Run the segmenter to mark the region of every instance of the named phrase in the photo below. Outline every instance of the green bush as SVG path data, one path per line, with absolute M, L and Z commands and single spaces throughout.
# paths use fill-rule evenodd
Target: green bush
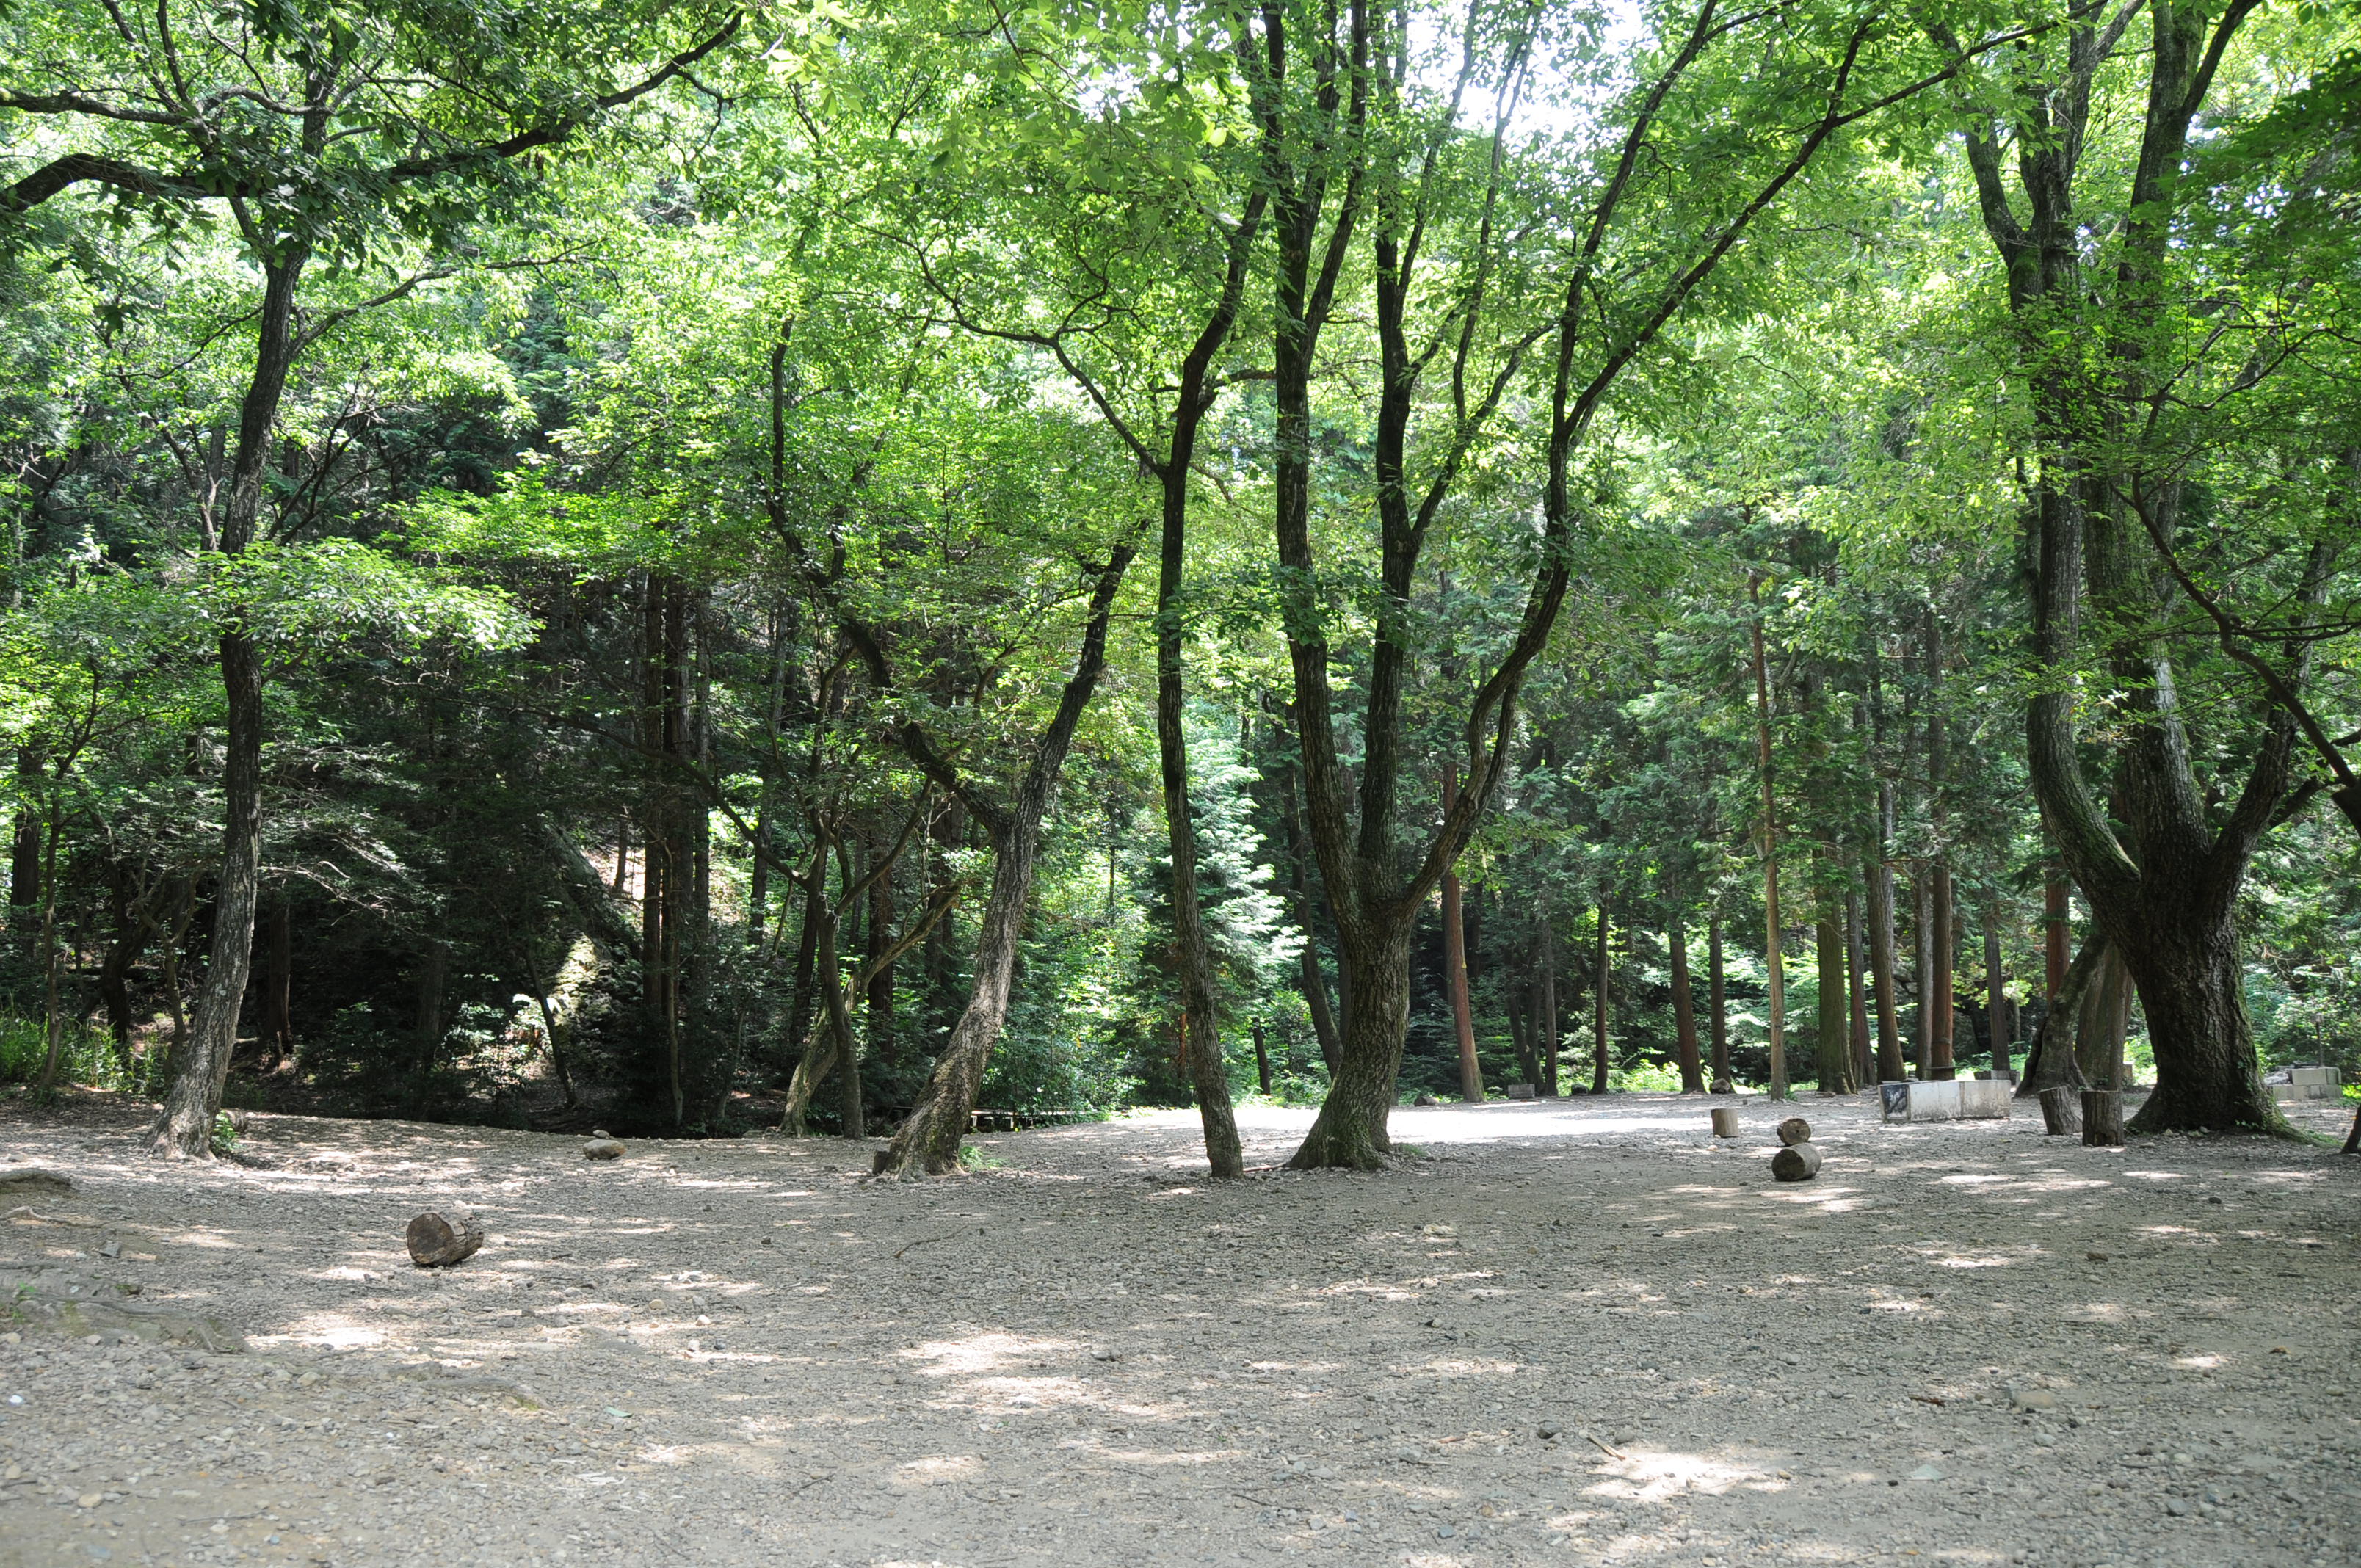
M 160 1060 L 160 1052 L 139 1057 L 118 1047 L 108 1032 L 69 1021 L 61 1046 L 58 1080 L 60 1085 L 75 1084 L 105 1091 L 145 1093 Z M 38 1080 L 48 1053 L 43 1021 L 13 1014 L 0 1014 L 0 1082 L 30 1083 Z

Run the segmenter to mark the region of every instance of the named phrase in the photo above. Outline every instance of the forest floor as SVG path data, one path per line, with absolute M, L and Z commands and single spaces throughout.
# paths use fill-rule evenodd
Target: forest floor
M 634 1144 L 620 1163 L 586 1163 L 575 1137 L 408 1124 L 258 1117 L 245 1147 L 264 1165 L 160 1166 L 138 1153 L 144 1108 L 91 1098 L 49 1113 L 0 1105 L 0 1171 L 29 1161 L 71 1176 L 72 1192 L 0 1197 L 0 1287 L 19 1299 L 0 1342 L 0 1563 L 642 1565 L 1378 1563 L 2344 1565 L 2361 1556 L 2360 1163 L 2309 1145 L 2170 1137 L 2108 1152 L 2043 1139 L 2037 1114 L 1999 1123 L 1883 1127 L 1868 1099 L 1801 1101 L 1828 1159 L 1808 1185 L 1768 1179 L 1775 1107 L 1749 1099 L 1739 1140 L 1715 1144 L 1701 1102 L 1637 1095 L 1399 1113 L 1394 1135 L 1419 1151 L 1388 1171 L 1203 1180 L 1193 1116 L 1172 1113 L 980 1138 L 988 1169 L 920 1186 L 864 1181 L 871 1146 L 819 1140 Z M 401 1238 L 413 1212 L 472 1201 L 491 1239 L 459 1268 L 413 1269 Z M 120 1337 L 209 1316 L 245 1336 L 242 1354 Z M 1243 1113 L 1250 1161 L 1283 1160 L 1309 1113 Z M 108 1292 L 155 1317 L 59 1309 Z M 2341 1133 L 2347 1112 L 2330 1104 L 2306 1124 Z

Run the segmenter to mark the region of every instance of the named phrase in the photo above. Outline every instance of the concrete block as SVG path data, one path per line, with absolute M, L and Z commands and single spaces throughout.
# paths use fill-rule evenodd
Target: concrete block
M 2010 1080 L 1980 1078 L 1975 1080 L 1956 1081 L 1960 1095 L 1959 1115 L 1963 1119 L 2006 1119 L 2010 1114 L 2015 1087 Z
M 1529 1083 L 1510 1083 L 1506 1090 L 1507 1098 L 1513 1101 L 1530 1101 L 1535 1098 L 1535 1087 Z
M 2289 1069 L 2290 1083 L 2301 1086 L 2317 1085 L 2334 1087 L 2341 1087 L 2341 1079 L 2337 1069 L 2323 1066 L 2298 1066 Z
M 1907 1080 L 1880 1084 L 1883 1119 L 1889 1121 L 1919 1122 L 1960 1119 L 1961 1080 Z

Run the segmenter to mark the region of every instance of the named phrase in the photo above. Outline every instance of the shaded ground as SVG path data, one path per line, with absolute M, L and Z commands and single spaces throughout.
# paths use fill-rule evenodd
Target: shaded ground
M 1804 1101 L 1828 1162 L 1810 1185 L 1769 1181 L 1771 1108 L 1748 1102 L 1745 1138 L 1717 1146 L 1701 1102 L 1637 1096 L 1400 1113 L 1395 1129 L 1425 1156 L 1381 1175 L 1261 1175 L 1220 1188 L 1199 1179 L 1193 1117 L 1169 1115 L 981 1139 L 1001 1168 L 918 1187 L 862 1182 L 869 1147 L 829 1141 L 637 1144 L 619 1165 L 587 1164 L 572 1137 L 481 1130 L 259 1117 L 247 1146 L 273 1168 L 165 1168 L 137 1155 L 137 1109 L 86 1105 L 60 1118 L 0 1107 L 0 1166 L 30 1161 L 71 1172 L 74 1193 L 0 1198 L 0 1275 L 48 1292 L 139 1286 L 136 1305 L 243 1330 L 247 1354 L 70 1338 L 43 1317 L 0 1335 L 0 1563 L 962 1564 L 1883 1563 L 2343 1565 L 2361 1558 L 2355 1161 L 2304 1146 L 2171 1138 L 2104 1152 L 2043 1140 L 2037 1120 L 1884 1129 L 1867 1101 Z M 456 1271 L 412 1270 L 400 1239 L 412 1212 L 457 1198 L 474 1202 L 492 1240 Z M 1281 1159 L 1308 1114 L 1245 1113 L 1250 1159 Z

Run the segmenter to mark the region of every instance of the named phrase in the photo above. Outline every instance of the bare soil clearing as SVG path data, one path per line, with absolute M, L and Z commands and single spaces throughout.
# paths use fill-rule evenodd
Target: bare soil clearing
M 2361 1404 L 2355 1401 L 2359 1162 L 2307 1146 L 2173 1138 L 2103 1151 L 2046 1139 L 2024 1105 L 2012 1122 L 1882 1126 L 1870 1099 L 1805 1101 L 1825 1166 L 1810 1183 L 1771 1179 L 1778 1110 L 1749 1101 L 1741 1139 L 1716 1144 L 1703 1100 L 1635 1096 L 1398 1112 L 1394 1135 L 1424 1152 L 1390 1171 L 1203 1180 L 1191 1114 L 985 1136 L 994 1170 L 920 1186 L 862 1181 L 872 1146 L 818 1140 L 633 1145 L 620 1162 L 584 1161 L 578 1138 L 398 1124 L 258 1117 L 246 1147 L 270 1166 L 162 1167 L 139 1154 L 140 1109 L 87 1102 L 52 1117 L 0 1110 L 0 1168 L 35 1162 L 75 1179 L 0 1221 L 0 1277 L 40 1294 L 0 1343 L 0 1563 L 643 1564 L 1686 1563 L 2350 1564 L 2361 1552 Z M 69 1288 L 243 1332 L 245 1354 L 148 1341 L 51 1310 Z M 412 1214 L 453 1201 L 470 1204 L 490 1239 L 457 1268 L 413 1268 L 402 1238 Z M 1243 1112 L 1249 1162 L 1283 1159 L 1309 1113 Z

